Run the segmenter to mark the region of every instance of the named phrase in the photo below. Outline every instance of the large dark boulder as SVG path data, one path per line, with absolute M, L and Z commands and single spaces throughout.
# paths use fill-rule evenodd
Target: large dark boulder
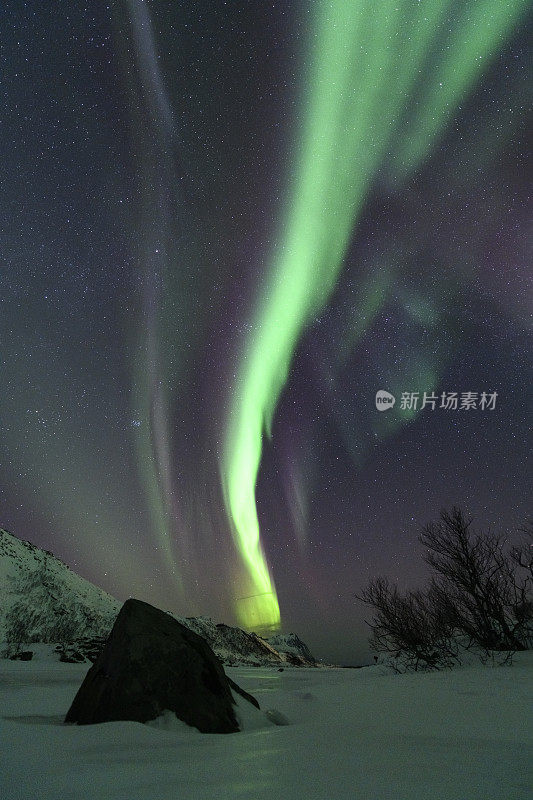
M 219 661 L 205 640 L 178 622 L 168 614 L 138 600 L 130 599 L 124 604 L 102 651 L 88 672 L 65 718 L 65 722 L 84 724 L 121 720 L 145 722 L 157 718 L 165 710 L 174 711 L 179 719 L 205 733 L 231 733 L 239 730 L 234 711 L 234 703 L 229 682 Z M 250 702 L 258 702 L 249 696 Z

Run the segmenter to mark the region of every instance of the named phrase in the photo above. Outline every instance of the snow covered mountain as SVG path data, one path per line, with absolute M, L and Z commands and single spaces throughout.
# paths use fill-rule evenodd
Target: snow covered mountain
M 119 601 L 77 574 L 51 553 L 19 539 L 7 531 L 0 529 L 0 642 L 23 643 L 25 647 L 33 642 L 71 643 L 71 647 L 56 649 L 64 660 L 82 660 L 84 655 L 92 659 L 107 636 L 122 605 Z M 207 640 L 214 651 L 225 665 L 263 666 L 314 665 L 315 661 L 305 644 L 295 634 L 279 635 L 268 640 L 224 624 L 217 624 L 207 617 L 189 618 L 176 617 L 177 620 Z
M 204 617 L 194 618 L 175 617 L 180 622 L 208 641 L 213 650 L 224 663 L 229 666 L 240 665 L 258 666 L 291 664 L 297 666 L 314 664 L 315 661 L 304 644 L 303 646 L 309 657 L 304 657 L 301 653 L 280 647 L 276 648 L 273 644 L 271 639 L 264 639 L 254 633 L 248 633 L 240 629 L 223 624 L 216 624 L 209 618 Z M 286 637 L 278 636 L 279 640 L 293 638 L 299 640 L 294 634 L 290 634 Z
M 278 634 L 268 638 L 268 643 L 280 653 L 285 653 L 289 659 L 289 661 L 291 656 L 295 660 L 300 660 L 307 663 L 316 663 L 315 660 L 306 644 L 293 632 L 288 634 Z
M 0 530 L 0 641 L 17 639 L 22 642 L 39 641 L 43 642 L 68 641 L 81 636 L 107 636 L 121 605 L 119 601 L 77 574 L 51 553 L 19 539 L 5 530 Z

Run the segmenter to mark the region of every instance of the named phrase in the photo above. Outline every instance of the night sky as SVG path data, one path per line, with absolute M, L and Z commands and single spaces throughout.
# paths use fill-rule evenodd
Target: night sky
M 319 657 L 353 664 L 368 660 L 366 610 L 353 597 L 370 578 L 381 573 L 409 587 L 426 578 L 417 534 L 444 507 L 460 504 L 482 527 L 513 531 L 531 514 L 532 262 L 528 198 L 531 175 L 528 117 L 531 100 L 530 22 L 524 0 L 338 0 L 87 2 L 6 0 L 2 5 L 1 69 L 0 422 L 0 525 L 52 552 L 81 574 L 122 600 L 131 595 L 183 615 L 205 615 L 250 629 L 296 631 Z M 394 408 L 376 410 L 378 389 L 395 395 Z M 402 407 L 402 393 L 419 393 L 417 410 Z M 475 393 L 475 408 L 460 408 L 466 392 Z M 494 407 L 483 407 L 482 393 L 497 393 Z M 451 392 L 457 392 L 458 408 L 441 407 Z M 421 410 L 424 392 L 437 398 Z

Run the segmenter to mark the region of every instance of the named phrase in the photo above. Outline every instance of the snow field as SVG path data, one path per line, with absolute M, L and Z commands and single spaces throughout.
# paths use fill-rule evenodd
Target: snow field
M 533 653 L 518 654 L 513 667 L 472 666 L 449 672 L 395 675 L 379 665 L 359 670 L 311 669 L 226 668 L 230 677 L 258 698 L 262 711 L 238 707 L 245 729 L 233 735 L 203 735 L 167 714 L 148 726 L 125 721 L 94 726 L 65 726 L 61 723 L 88 665 L 0 661 L 0 796 L 6 800 L 189 800 L 384 800 L 530 800 L 532 795 L 533 734 L 530 709 L 533 684 Z M 274 708 L 291 722 L 286 726 L 275 726 L 264 712 Z

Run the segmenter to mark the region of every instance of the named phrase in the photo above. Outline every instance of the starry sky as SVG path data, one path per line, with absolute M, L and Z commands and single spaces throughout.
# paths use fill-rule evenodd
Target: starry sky
M 1 77 L 0 418 L 0 525 L 60 557 L 72 568 L 120 599 L 135 596 L 181 615 L 205 615 L 250 629 L 296 631 L 319 657 L 352 664 L 368 661 L 366 616 L 353 595 L 378 573 L 411 587 L 426 579 L 417 534 L 444 507 L 459 504 L 485 528 L 514 531 L 531 513 L 532 254 L 529 218 L 531 62 L 527 57 L 532 28 L 523 0 L 362 0 L 186 1 L 43 2 L 7 0 L 2 5 Z M 379 389 L 394 394 L 395 406 L 379 412 L 374 399 Z

